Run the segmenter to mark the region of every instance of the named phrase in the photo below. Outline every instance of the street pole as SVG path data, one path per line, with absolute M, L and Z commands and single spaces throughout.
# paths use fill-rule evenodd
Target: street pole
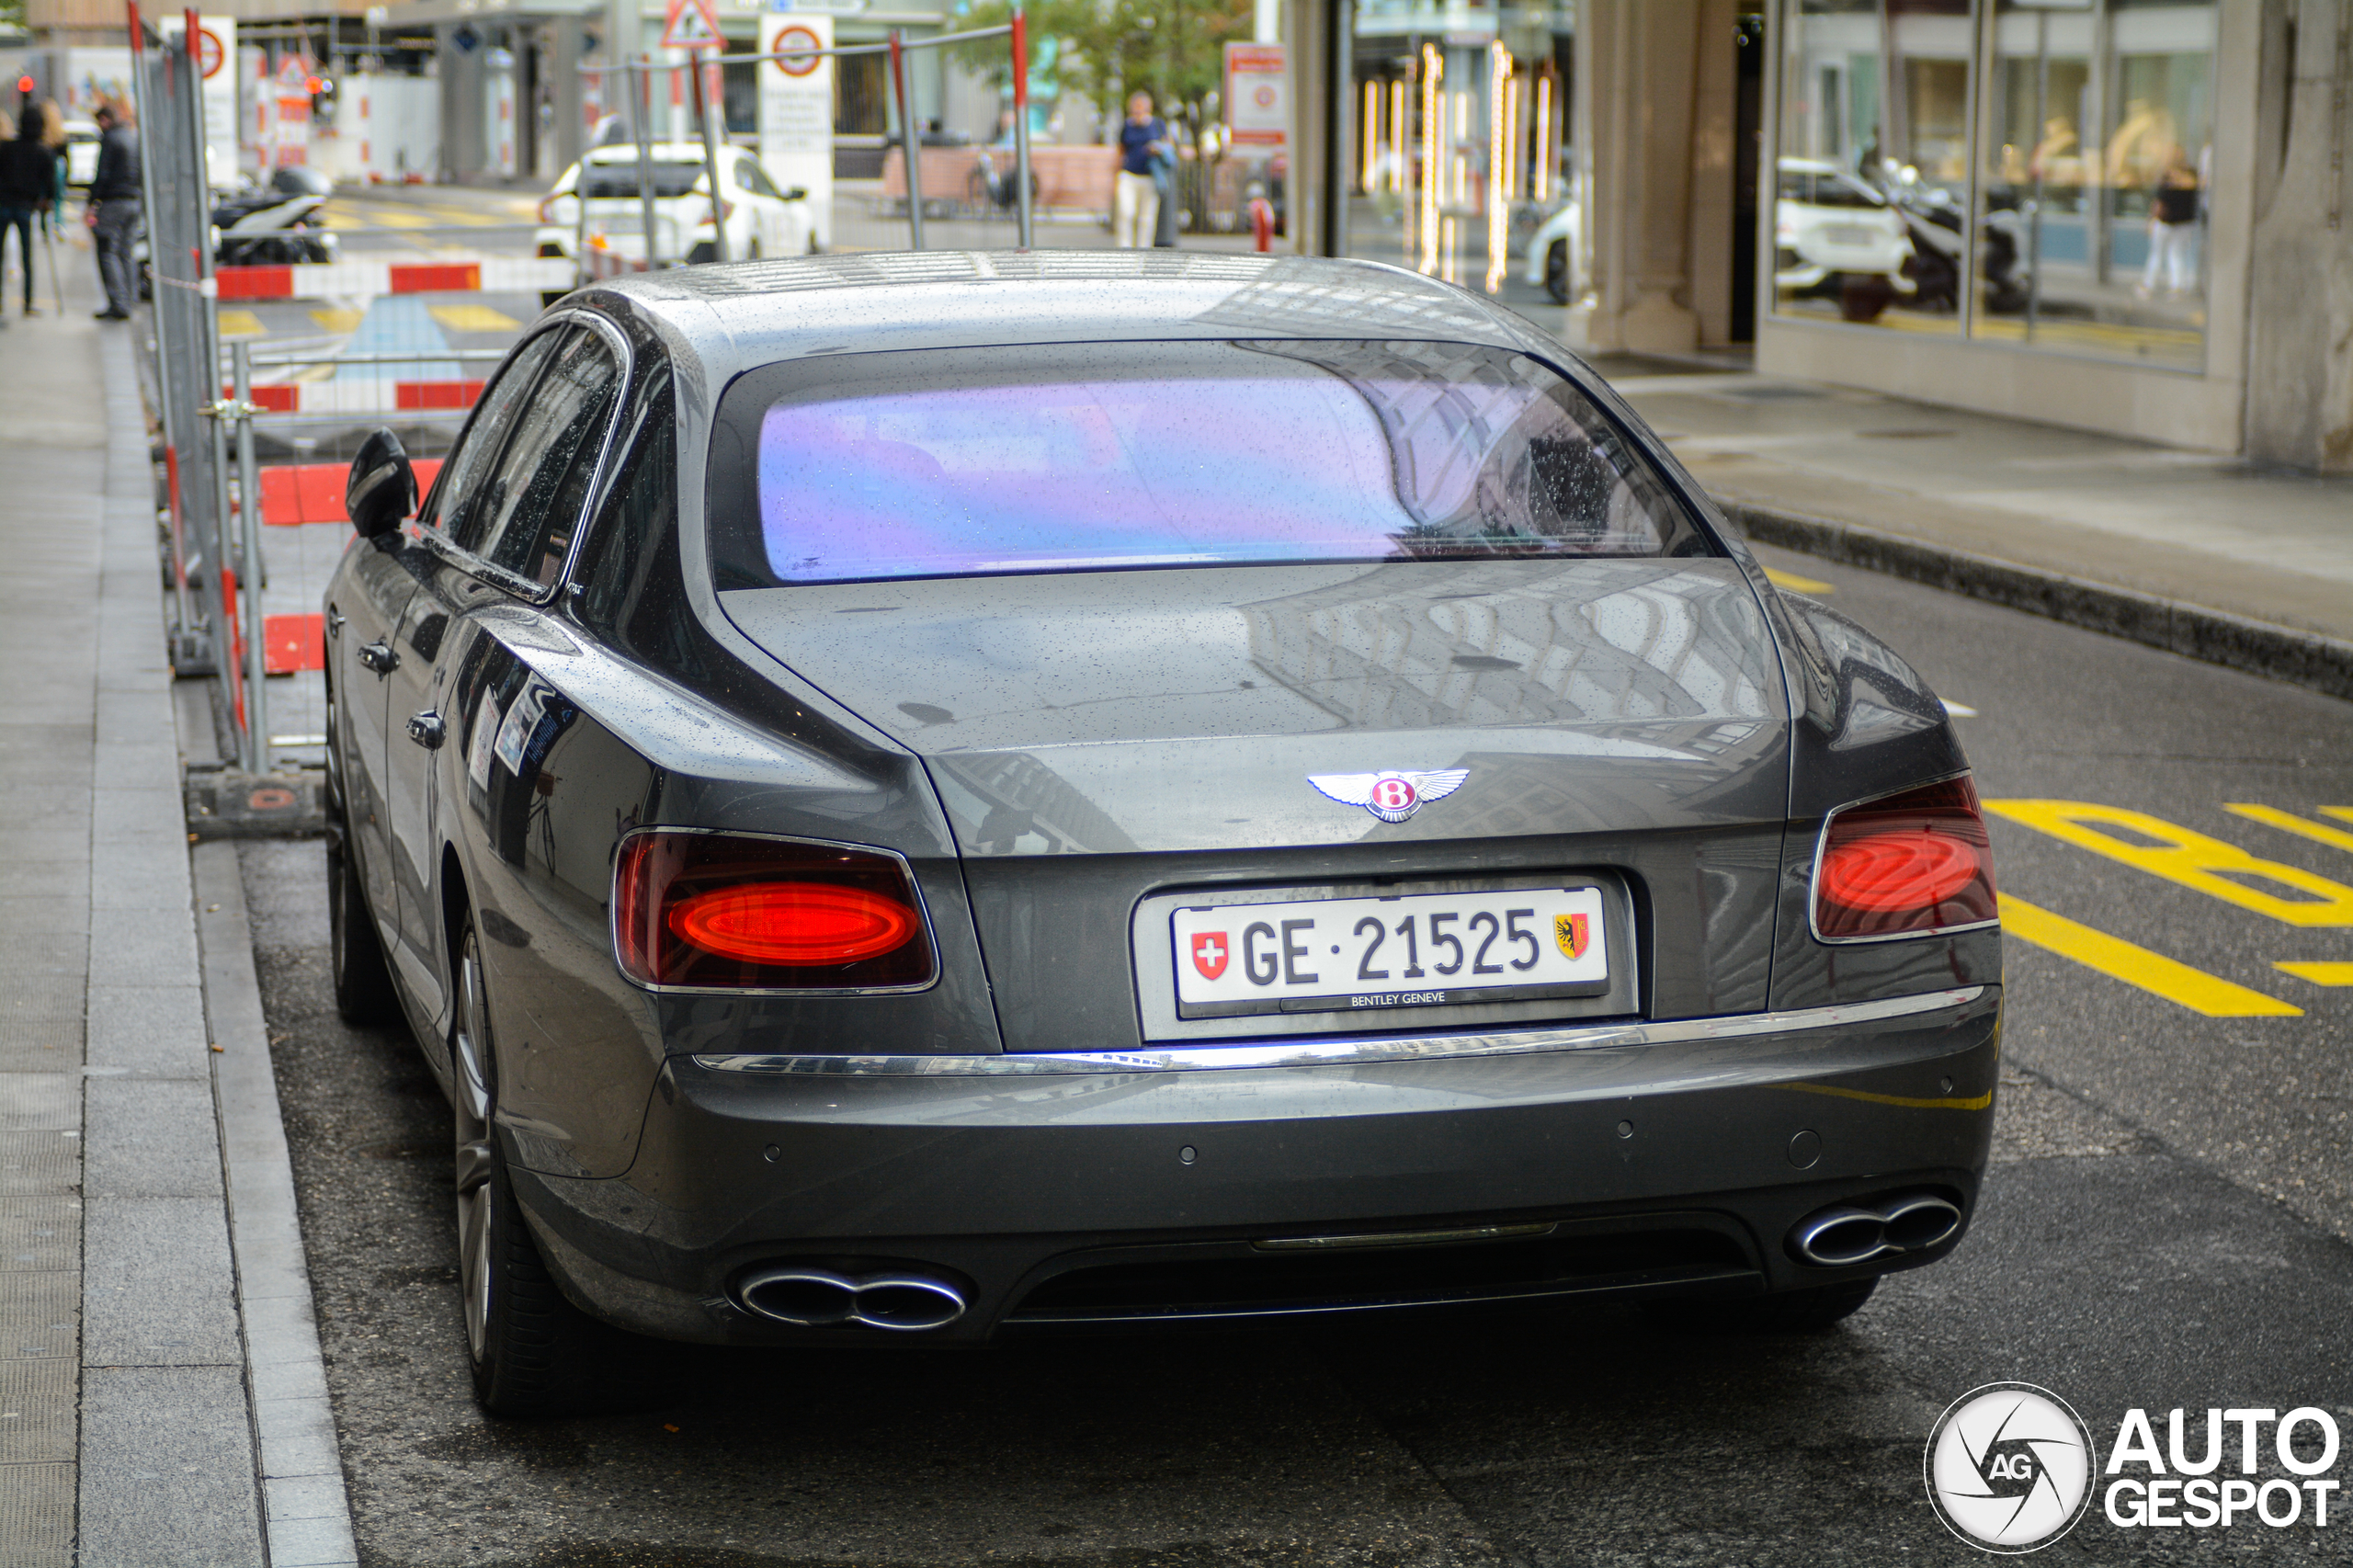
M 725 227 L 725 199 L 722 188 L 718 146 L 706 78 L 706 67 L 699 53 L 690 57 L 695 102 L 703 146 L 713 231 L 713 259 L 723 265 L 732 259 Z
M 920 140 L 911 98 L 901 29 L 893 27 L 889 33 L 889 50 L 893 86 L 900 110 L 902 140 L 905 164 L 912 249 L 919 251 L 926 249 L 923 228 L 923 202 L 919 166 Z
M 1033 247 L 1033 188 L 1029 142 L 1029 74 L 1025 10 L 1017 5 L 1011 18 L 1011 41 L 1017 191 L 1017 243 L 1024 251 Z

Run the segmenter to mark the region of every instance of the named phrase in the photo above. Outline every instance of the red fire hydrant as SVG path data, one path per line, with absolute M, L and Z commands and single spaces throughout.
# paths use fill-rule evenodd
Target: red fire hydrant
M 1254 240 L 1254 247 L 1256 252 L 1265 253 L 1270 251 L 1274 229 L 1275 214 L 1271 203 L 1263 196 L 1252 197 L 1248 204 L 1248 211 Z

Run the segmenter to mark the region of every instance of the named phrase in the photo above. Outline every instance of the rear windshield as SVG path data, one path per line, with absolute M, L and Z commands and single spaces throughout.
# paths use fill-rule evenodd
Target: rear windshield
M 709 489 L 714 562 L 722 587 L 939 576 L 1248 563 L 1538 556 L 1643 557 L 1711 553 L 1709 542 L 1606 415 L 1540 362 L 1506 350 L 1440 342 L 1262 341 L 1065 346 L 880 354 L 777 366 L 739 378 L 723 397 L 714 435 Z
M 583 173 L 585 194 L 586 199 L 637 199 L 640 195 L 636 163 L 633 159 L 611 165 L 590 165 Z M 649 164 L 654 196 L 666 199 L 688 195 L 705 172 L 699 162 L 655 161 Z

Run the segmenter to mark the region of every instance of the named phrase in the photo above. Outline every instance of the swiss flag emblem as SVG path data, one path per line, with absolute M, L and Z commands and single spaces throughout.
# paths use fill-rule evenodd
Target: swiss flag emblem
M 1191 939 L 1192 960 L 1198 971 L 1206 979 L 1213 982 L 1220 978 L 1226 969 L 1230 954 L 1225 933 L 1222 932 L 1198 933 Z

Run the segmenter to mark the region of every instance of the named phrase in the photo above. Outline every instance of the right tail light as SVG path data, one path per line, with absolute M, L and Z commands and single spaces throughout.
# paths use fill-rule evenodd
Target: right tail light
M 648 829 L 629 835 L 617 857 L 612 916 L 617 961 L 625 975 L 642 984 L 662 988 L 847 993 L 918 989 L 934 980 L 938 967 L 920 899 L 904 859 L 888 852 L 825 843 L 686 830 Z
M 1961 777 L 1840 808 L 1824 824 L 1814 867 L 1811 911 L 1814 935 L 1824 941 L 1862 941 L 1940 933 L 1993 924 L 1998 920 L 1989 837 L 1972 783 Z

